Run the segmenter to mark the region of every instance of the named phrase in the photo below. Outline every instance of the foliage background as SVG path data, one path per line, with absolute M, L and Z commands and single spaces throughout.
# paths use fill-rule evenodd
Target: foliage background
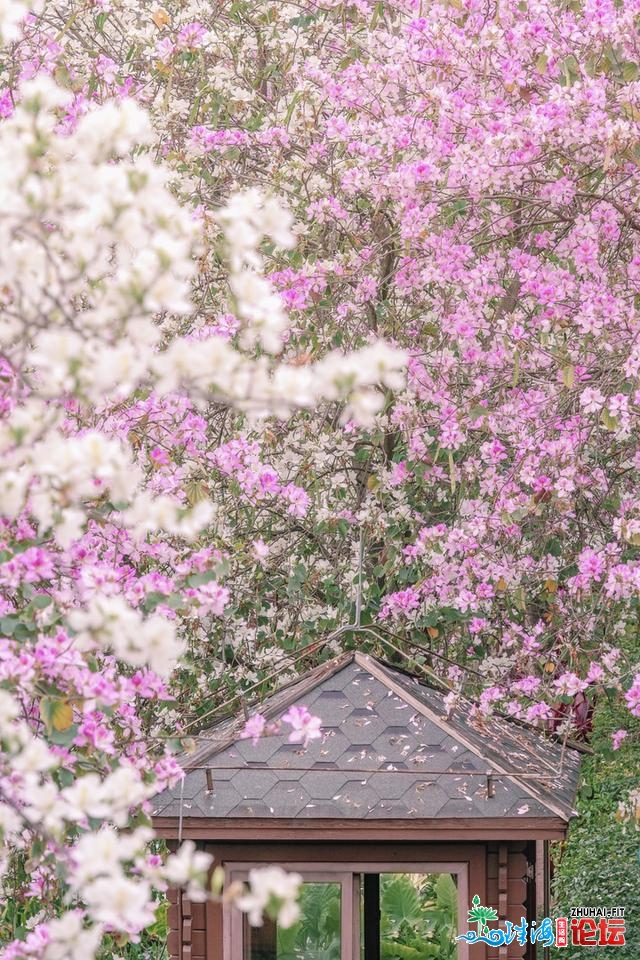
M 595 752 L 583 761 L 583 780 L 577 803 L 579 815 L 571 824 L 566 841 L 554 850 L 555 867 L 553 916 L 561 916 L 572 906 L 620 906 L 626 909 L 626 948 L 565 948 L 552 950 L 553 959 L 582 960 L 592 954 L 635 960 L 640 956 L 640 833 L 631 826 L 622 827 L 614 818 L 618 805 L 636 784 L 640 765 L 640 720 L 629 721 L 628 713 L 617 704 L 604 702 L 596 712 L 591 744 Z M 624 724 L 629 729 L 629 735 L 617 752 L 611 749 L 611 734 Z

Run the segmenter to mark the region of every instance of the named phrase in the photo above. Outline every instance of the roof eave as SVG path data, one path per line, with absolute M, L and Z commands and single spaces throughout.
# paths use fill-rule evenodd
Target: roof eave
M 212 842 L 237 841 L 305 842 L 310 841 L 357 841 L 430 842 L 450 841 L 483 842 L 495 840 L 559 840 L 565 838 L 568 821 L 561 817 L 525 817 L 463 818 L 394 820 L 247 818 L 184 818 L 159 816 L 153 819 L 153 825 L 159 837 L 169 840 L 189 839 Z

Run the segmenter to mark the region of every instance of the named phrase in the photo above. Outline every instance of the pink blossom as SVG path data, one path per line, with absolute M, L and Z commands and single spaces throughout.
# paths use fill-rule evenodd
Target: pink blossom
M 406 461 L 400 461 L 392 466 L 390 473 L 389 481 L 390 485 L 394 487 L 399 486 L 406 482 L 411 476 L 411 474 L 407 467 Z
M 547 703 L 537 703 L 528 708 L 525 715 L 527 722 L 532 723 L 537 726 L 544 725 L 544 723 L 552 718 L 553 714 L 551 709 Z
M 311 502 L 309 495 L 301 488 L 293 484 L 289 484 L 281 489 L 281 494 L 288 503 L 287 512 L 295 517 L 302 518 L 307 515 Z
M 176 46 L 170 38 L 165 37 L 158 40 L 155 47 L 156 54 L 162 63 L 168 63 L 176 49 Z
M 640 674 L 637 674 L 632 685 L 625 694 L 625 698 L 628 708 L 632 714 L 632 715 L 640 717 Z
M 504 690 L 500 687 L 496 686 L 492 686 L 484 689 L 480 695 L 479 702 L 480 712 L 483 714 L 490 714 L 492 709 L 492 704 L 503 699 L 505 694 Z
M 266 722 L 266 718 L 262 715 L 258 713 L 253 715 L 247 720 L 243 729 L 240 734 L 241 739 L 251 739 L 254 747 L 265 731 Z
M 418 592 L 414 587 L 410 587 L 384 597 L 381 609 L 379 615 L 379 620 L 384 620 L 390 617 L 397 618 L 398 616 L 407 615 L 416 610 L 420 604 L 420 597 Z
M 215 581 L 210 581 L 195 588 L 189 588 L 184 591 L 184 595 L 192 600 L 197 607 L 200 616 L 210 615 L 221 616 L 230 599 L 230 592 L 228 588 L 222 586 Z
M 306 707 L 300 707 L 293 705 L 282 717 L 282 721 L 290 725 L 292 728 L 288 738 L 288 742 L 293 743 L 301 743 L 306 747 L 310 741 L 321 737 L 321 718 L 311 715 Z
M 605 676 L 605 672 L 601 665 L 595 662 L 591 662 L 585 679 L 587 683 L 599 683 L 603 681 Z
M 156 446 L 151 450 L 149 455 L 154 464 L 158 466 L 165 466 L 169 465 L 170 461 L 168 452 L 164 449 L 158 446 Z
M 580 405 L 584 408 L 585 414 L 597 412 L 602 409 L 605 401 L 605 397 L 600 390 L 593 388 L 586 388 L 582 393 L 580 397 Z
M 252 551 L 255 558 L 259 563 L 268 556 L 269 548 L 265 542 L 260 537 L 252 542 Z
M 558 693 L 569 696 L 574 696 L 578 693 L 586 689 L 587 685 L 586 681 L 581 680 L 575 673 L 569 672 L 565 672 L 555 680 L 553 685 L 557 689 Z
M 118 70 L 117 64 L 109 57 L 103 54 L 101 54 L 96 61 L 96 73 L 108 84 L 112 84 L 117 76 Z
M 624 729 L 619 729 L 612 734 L 612 750 L 618 750 L 623 742 L 628 736 L 628 731 Z
M 111 756 L 115 753 L 115 732 L 105 721 L 104 715 L 99 711 L 94 711 L 86 716 L 79 725 L 74 743 L 79 746 L 88 745 Z
M 181 49 L 196 49 L 201 45 L 206 32 L 202 24 L 195 22 L 191 22 L 185 26 L 179 31 L 176 45 Z
M 12 95 L 10 89 L 5 89 L 0 95 L 0 118 L 5 119 L 11 116 L 14 110 Z
M 511 688 L 514 693 L 521 693 L 528 697 L 535 693 L 539 686 L 541 681 L 538 677 L 528 676 L 516 681 Z
M 578 560 L 578 567 L 581 573 L 584 576 L 597 582 L 601 581 L 604 570 L 604 563 L 601 555 L 589 548 L 587 548 L 580 553 Z

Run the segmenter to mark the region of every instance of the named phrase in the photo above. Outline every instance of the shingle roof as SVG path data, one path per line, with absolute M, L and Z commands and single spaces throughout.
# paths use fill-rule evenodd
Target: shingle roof
M 234 716 L 204 733 L 199 749 L 185 763 L 188 771 L 183 784 L 157 796 L 154 807 L 154 816 L 175 817 L 208 818 L 266 817 L 309 820 L 314 818 L 405 819 L 512 817 L 516 819 L 558 817 L 567 820 L 574 814 L 573 805 L 579 773 L 579 752 L 500 715 L 470 721 L 471 702 L 463 701 L 447 716 L 443 695 L 432 687 L 370 656 L 347 653 L 272 695 L 259 709 L 269 719 L 278 717 L 292 704 L 304 705 L 322 718 L 323 739 L 311 742 L 306 749 L 287 742 L 287 732 L 263 738 L 255 745 L 238 737 L 245 721 Z

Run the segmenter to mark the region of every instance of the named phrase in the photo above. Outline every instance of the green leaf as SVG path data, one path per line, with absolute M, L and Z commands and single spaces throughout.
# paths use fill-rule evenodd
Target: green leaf
M 172 593 L 169 597 L 165 599 L 165 603 L 173 610 L 180 610 L 185 609 L 185 603 L 181 595 L 177 593 Z
M 535 61 L 535 67 L 537 71 L 541 74 L 545 74 L 547 71 L 548 61 L 548 57 L 543 53 L 538 55 Z
M 421 919 L 422 911 L 419 895 L 409 876 L 398 875 L 389 881 L 383 883 L 381 893 L 381 908 L 383 916 L 392 928 L 399 928 L 401 924 L 406 923 L 412 924 Z
M 147 595 L 142 603 L 142 607 L 145 612 L 152 612 L 159 604 L 165 600 L 166 594 L 159 591 L 151 591 Z
M 188 503 L 192 507 L 199 503 L 208 499 L 209 497 L 209 493 L 208 486 L 202 481 L 194 481 L 187 482 L 185 489 Z
M 600 418 L 601 422 L 606 429 L 611 431 L 616 430 L 619 424 L 618 418 L 611 415 L 607 409 L 603 409 L 601 413 Z
M 573 54 L 568 55 L 562 63 L 562 70 L 564 82 L 564 85 L 571 86 L 580 79 L 580 67 L 576 58 Z
M 46 594 L 37 594 L 31 602 L 33 607 L 40 610 L 45 609 L 51 605 L 52 601 L 52 597 Z
M 438 907 L 450 913 L 453 918 L 457 913 L 458 893 L 457 888 L 450 874 L 443 873 L 438 875 L 435 887 Z
M 18 618 L 13 616 L 7 616 L 0 619 L 0 632 L 6 637 L 11 637 L 19 623 Z
M 216 575 L 213 571 L 203 572 L 204 573 L 193 574 L 188 577 L 187 582 L 190 587 L 196 587 L 212 581 L 216 579 Z
M 52 743 L 59 746 L 67 747 L 71 745 L 75 739 L 77 735 L 79 727 L 78 724 L 73 723 L 64 730 L 60 731 L 54 730 L 49 734 L 49 738 Z
M 146 934 L 152 938 L 165 942 L 168 932 L 168 912 L 169 904 L 166 900 L 159 903 L 155 911 L 155 922 L 146 929 Z
M 469 411 L 469 415 L 472 420 L 476 420 L 489 414 L 489 410 L 481 404 L 474 404 Z
M 562 368 L 562 380 L 563 384 L 567 389 L 571 389 L 574 385 L 575 379 L 575 367 L 572 365 L 567 365 Z

